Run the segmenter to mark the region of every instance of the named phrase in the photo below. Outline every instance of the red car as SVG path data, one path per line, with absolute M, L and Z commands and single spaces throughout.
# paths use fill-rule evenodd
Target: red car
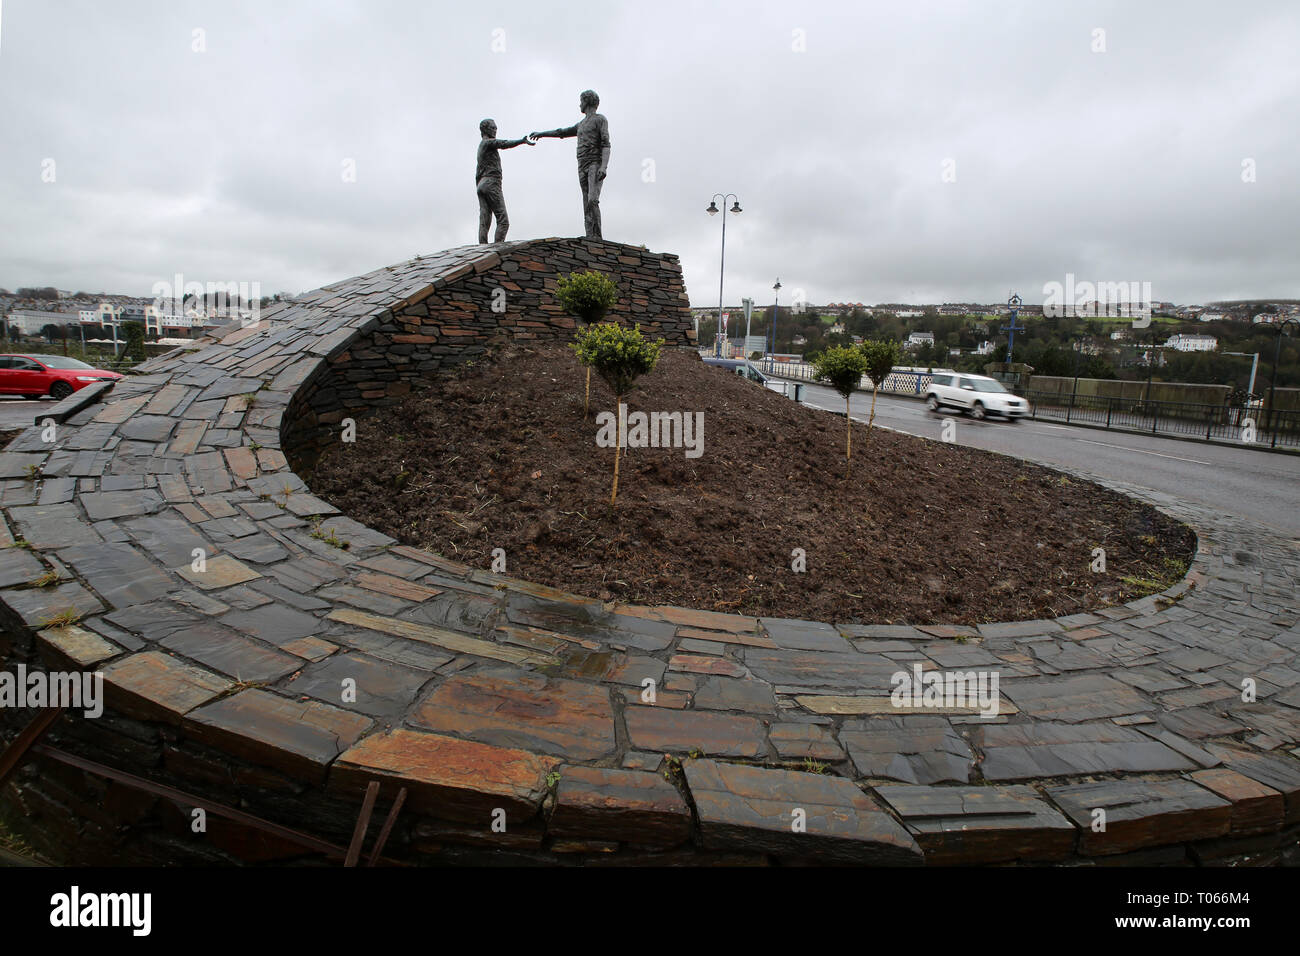
M 57 355 L 0 354 L 0 395 L 24 395 L 36 397 L 48 394 L 55 399 L 62 400 L 78 390 L 96 381 L 121 379 L 123 375 L 110 371 L 96 368 L 73 358 Z

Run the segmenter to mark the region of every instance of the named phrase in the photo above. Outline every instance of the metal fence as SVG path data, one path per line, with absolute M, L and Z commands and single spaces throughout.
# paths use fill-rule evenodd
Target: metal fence
M 895 368 L 880 386 L 880 392 L 884 393 L 904 395 L 923 396 L 932 380 L 932 372 L 926 369 L 904 368 Z M 812 366 L 804 363 L 776 363 L 765 361 L 755 361 L 754 365 L 767 375 L 811 382 L 816 381 L 816 376 Z M 865 377 L 859 389 L 870 391 L 872 386 Z
M 1031 418 L 1095 425 L 1110 429 L 1181 435 L 1209 440 L 1215 439 L 1242 443 L 1266 444 L 1270 446 L 1300 446 L 1300 412 L 1288 410 L 1269 411 L 1257 408 L 1237 408 L 1216 404 L 1183 403 L 1050 393 L 1029 390 L 1022 394 L 1031 402 Z

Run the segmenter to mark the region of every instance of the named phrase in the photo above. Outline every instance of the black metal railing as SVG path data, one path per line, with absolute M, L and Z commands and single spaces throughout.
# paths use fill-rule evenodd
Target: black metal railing
M 1158 434 L 1176 434 L 1208 440 L 1230 441 L 1245 444 L 1265 444 L 1271 447 L 1300 445 L 1300 411 L 1237 407 L 1218 404 L 1186 403 L 1032 391 L 1023 394 L 1031 402 L 1032 418 L 1096 425 L 1104 428 Z

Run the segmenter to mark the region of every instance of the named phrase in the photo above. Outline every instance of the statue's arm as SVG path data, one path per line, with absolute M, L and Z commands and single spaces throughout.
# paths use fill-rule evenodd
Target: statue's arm
M 558 128 L 554 130 L 543 132 L 534 132 L 528 137 L 529 139 L 546 138 L 569 138 L 577 136 L 577 124 L 567 128 Z

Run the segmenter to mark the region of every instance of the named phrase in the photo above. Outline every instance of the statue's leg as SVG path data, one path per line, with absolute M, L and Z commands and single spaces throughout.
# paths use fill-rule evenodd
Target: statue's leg
M 500 243 L 505 240 L 509 227 L 509 219 L 504 199 L 503 189 L 500 183 L 495 183 L 491 191 L 492 207 L 497 220 L 494 242 Z
M 599 207 L 600 182 L 597 164 L 590 164 L 581 168 L 579 172 L 580 182 L 582 188 L 584 209 L 585 236 L 592 238 L 601 238 L 601 225 Z
M 479 231 L 478 242 L 485 245 L 488 241 L 488 233 L 492 212 L 491 206 L 483 188 L 486 184 L 486 180 L 478 185 L 477 193 L 479 204 Z

